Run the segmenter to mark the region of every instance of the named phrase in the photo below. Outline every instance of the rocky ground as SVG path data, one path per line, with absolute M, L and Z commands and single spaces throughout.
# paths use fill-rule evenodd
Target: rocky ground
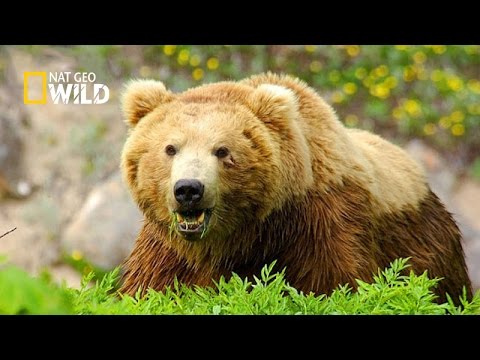
M 110 100 L 107 104 L 94 106 L 62 105 L 23 105 L 23 72 L 39 69 L 43 71 L 76 71 L 76 60 L 52 49 L 40 58 L 19 49 L 9 49 L 3 63 L 8 72 L 8 79 L 0 84 L 0 110 L 5 118 L 0 127 L 0 196 L 10 191 L 17 194 L 0 200 L 0 235 L 16 226 L 16 231 L 0 239 L 0 254 L 6 254 L 9 260 L 35 274 L 47 268 L 56 280 L 64 280 L 71 286 L 78 286 L 82 275 L 66 263 L 65 258 L 87 259 L 98 267 L 108 269 L 118 265 L 128 254 L 141 224 L 141 216 L 126 191 L 118 171 L 119 155 L 126 133 L 119 109 L 118 96 L 121 83 L 109 82 Z M 456 218 L 464 235 L 464 243 L 470 274 L 475 287 L 480 289 L 480 183 L 467 177 L 459 177 L 439 154 L 418 140 L 413 140 L 405 146 L 411 155 L 423 164 L 428 173 L 432 187 Z M 10 151 L 2 160 L 2 144 L 8 144 Z M 13 184 L 14 189 L 7 189 L 7 184 Z
M 48 268 L 56 279 L 65 278 L 70 285 L 78 285 L 80 275 L 65 264 L 64 259 L 73 253 L 77 259 L 88 254 L 101 266 L 110 267 L 117 265 L 127 254 L 140 223 L 140 217 L 135 207 L 127 197 L 118 176 L 119 156 L 126 133 L 126 128 L 120 115 L 118 103 L 118 90 L 122 84 L 110 84 L 110 101 L 103 105 L 90 106 L 45 104 L 41 105 L 23 105 L 23 72 L 40 69 L 44 71 L 77 71 L 75 60 L 53 50 L 40 58 L 19 49 L 9 49 L 7 60 L 9 79 L 0 86 L 0 110 L 9 117 L 9 122 L 22 143 L 16 142 L 7 168 L 1 168 L 0 180 L 13 171 L 26 181 L 33 191 L 26 198 L 8 197 L 0 201 L 0 234 L 16 226 L 15 231 L 0 240 L 0 253 L 6 254 L 9 260 L 36 274 L 44 268 Z M 122 224 L 131 224 L 132 230 L 120 236 Z M 3 126 L 0 131 L 5 139 L 14 135 L 11 129 L 7 134 Z M 117 205 L 116 196 L 126 205 Z M 26 120 L 20 122 L 20 113 Z M 115 207 L 105 207 L 106 202 Z M 90 214 L 91 209 L 95 211 L 94 215 Z M 90 222 L 82 227 L 85 221 Z

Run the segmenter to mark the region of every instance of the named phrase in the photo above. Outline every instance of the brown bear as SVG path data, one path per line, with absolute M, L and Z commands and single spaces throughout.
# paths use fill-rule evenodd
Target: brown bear
M 123 99 L 123 111 L 131 129 L 122 154 L 121 166 L 126 184 L 145 217 L 144 224 L 131 254 L 124 264 L 122 293 L 134 294 L 139 289 L 143 293 L 149 288 L 160 290 L 173 284 L 175 277 L 184 284 L 207 286 L 222 275 L 228 277 L 233 271 L 243 277 L 256 275 L 265 264 L 277 260 L 277 270 L 286 267 L 286 278 L 291 285 L 304 292 L 329 293 L 340 284 L 356 285 L 355 279 L 370 281 L 374 273 L 398 257 L 411 257 L 412 268 L 417 274 L 428 270 L 429 277 L 443 277 L 436 290 L 440 302 L 446 300 L 445 292 L 457 299 L 465 285 L 469 298 L 472 293 L 463 253 L 459 229 L 450 214 L 429 187 L 423 171 L 403 150 L 378 136 L 362 130 L 345 128 L 329 105 L 311 88 L 296 78 L 268 73 L 254 76 L 238 82 L 222 82 L 203 85 L 178 94 L 168 91 L 161 82 L 150 80 L 135 80 L 126 87 Z

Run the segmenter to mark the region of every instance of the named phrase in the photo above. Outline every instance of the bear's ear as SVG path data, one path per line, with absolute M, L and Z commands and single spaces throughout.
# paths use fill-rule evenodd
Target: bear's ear
M 297 98 L 293 91 L 282 86 L 271 84 L 262 84 L 255 89 L 249 98 L 249 106 L 258 117 L 263 120 L 268 122 L 277 119 L 291 119 L 295 117 L 298 111 L 298 103 Z
M 124 115 L 128 124 L 133 127 L 146 115 L 155 109 L 158 105 L 166 103 L 172 100 L 174 96 L 171 92 L 167 90 L 162 82 L 153 80 L 133 80 L 126 85 L 122 98 L 122 107 Z

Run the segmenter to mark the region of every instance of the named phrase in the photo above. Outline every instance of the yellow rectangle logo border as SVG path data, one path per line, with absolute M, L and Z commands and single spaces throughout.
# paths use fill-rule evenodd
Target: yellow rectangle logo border
M 24 72 L 24 104 L 46 104 L 47 100 L 47 76 L 46 72 Z M 33 76 L 38 76 L 42 77 L 42 99 L 32 100 L 28 98 L 28 78 Z

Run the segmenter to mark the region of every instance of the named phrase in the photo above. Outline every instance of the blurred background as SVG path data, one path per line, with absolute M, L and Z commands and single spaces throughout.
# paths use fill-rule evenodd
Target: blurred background
M 119 265 L 128 254 L 141 225 L 141 216 L 128 194 L 119 174 L 119 159 L 126 132 L 119 106 L 119 95 L 125 81 L 131 78 L 151 78 L 161 80 L 175 92 L 206 82 L 240 79 L 267 70 L 291 74 L 309 82 L 335 109 L 345 126 L 370 130 L 405 148 L 426 170 L 433 189 L 454 215 L 464 235 L 464 247 L 474 288 L 480 288 L 480 46 L 433 45 L 429 46 L 315 46 L 188 46 L 162 45 L 153 46 L 0 46 L 0 235 L 16 227 L 14 231 L 0 239 L 0 254 L 33 274 L 48 272 L 53 279 L 78 287 L 82 275 L 93 269 L 99 274 Z M 23 75 L 24 71 L 83 71 L 96 73 L 96 83 L 106 84 L 110 90 L 110 100 L 104 105 L 53 105 L 50 100 L 46 105 L 23 105 Z

